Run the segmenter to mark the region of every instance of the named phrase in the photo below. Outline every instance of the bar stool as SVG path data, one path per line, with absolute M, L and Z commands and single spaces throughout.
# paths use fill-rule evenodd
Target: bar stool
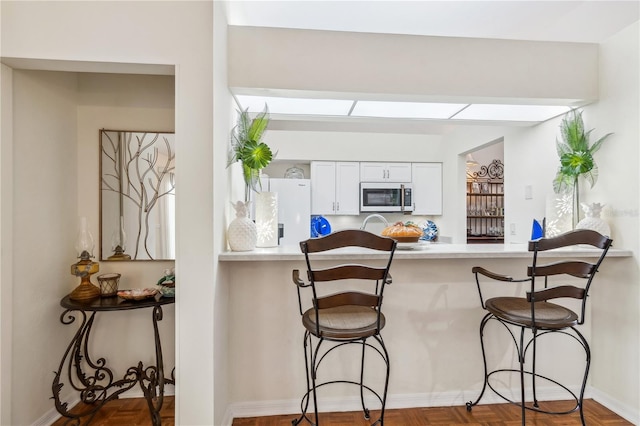
M 297 287 L 300 314 L 305 331 L 303 342 L 305 362 L 307 389 L 301 400 L 302 415 L 291 422 L 294 426 L 305 420 L 314 425 L 319 425 L 317 389 L 326 385 L 338 383 L 354 384 L 359 387 L 360 399 L 365 419 L 369 420 L 370 412 L 365 403 L 365 391 L 377 398 L 381 405 L 380 417 L 372 424 L 383 425 L 387 391 L 389 379 L 389 356 L 380 332 L 385 327 L 386 319 L 382 312 L 383 291 L 386 285 L 391 283 L 389 272 L 397 241 L 362 230 L 343 230 L 318 238 L 301 241 L 300 246 L 306 260 L 308 282 L 301 280 L 299 270 L 293 270 L 293 281 Z M 319 382 L 318 369 L 324 358 L 336 349 L 352 344 L 361 345 L 359 380 L 344 378 Z M 383 390 L 381 394 L 364 383 L 365 352 L 368 347 L 380 356 L 386 368 Z M 344 255 L 343 248 L 358 247 L 372 252 L 371 261 L 366 264 L 339 264 Z M 329 294 L 326 288 L 330 282 L 339 283 L 340 292 Z M 309 307 L 303 309 L 302 292 L 305 288 L 312 291 L 307 299 Z M 311 397 L 313 398 L 314 422 L 307 414 Z
M 529 242 L 528 250 L 533 253 L 532 265 L 527 268 L 527 278 L 517 279 L 492 272 L 478 266 L 472 268 L 475 277 L 482 308 L 488 311 L 480 323 L 480 336 L 484 367 L 484 385 L 477 400 L 467 402 L 466 407 L 469 412 L 480 401 L 487 387 L 505 400 L 521 407 L 522 425 L 525 425 L 525 414 L 527 410 L 551 414 L 568 414 L 579 410 L 582 423 L 584 426 L 583 400 L 590 364 L 591 354 L 589 344 L 576 327 L 584 323 L 587 296 L 595 275 L 612 243 L 611 239 L 594 231 L 585 229 L 572 231 L 555 237 L 538 239 Z M 576 340 L 585 351 L 586 361 L 581 388 L 578 396 L 566 386 L 551 378 L 536 372 L 536 343 L 543 335 L 558 334 L 568 336 Z M 519 369 L 504 369 L 488 370 L 484 336 L 485 327 L 490 320 L 496 320 L 508 331 L 517 351 Z M 575 401 L 575 407 L 565 411 L 553 411 L 545 410 L 540 407 L 536 392 L 536 383 L 540 380 L 558 386 L 568 393 Z M 593 263 L 577 260 L 566 260 L 540 265 L 539 260 L 540 252 L 577 245 L 589 245 L 599 250 L 597 262 Z M 530 282 L 530 291 L 526 293 L 526 297 L 497 297 L 484 300 L 481 288 L 481 277 L 510 283 Z M 497 373 L 518 373 L 520 380 L 520 402 L 516 402 L 505 396 L 492 385 L 489 378 Z M 559 298 L 572 298 L 581 300 L 580 314 L 560 304 L 548 302 Z M 531 376 L 532 403 L 526 405 L 525 388 L 525 375 Z M 528 349 L 532 349 L 530 370 L 525 369 L 525 359 Z M 571 284 L 563 283 L 568 277 L 573 277 Z M 525 330 L 531 330 L 531 336 L 525 337 Z M 581 280 L 581 284 L 576 284 L 576 279 Z

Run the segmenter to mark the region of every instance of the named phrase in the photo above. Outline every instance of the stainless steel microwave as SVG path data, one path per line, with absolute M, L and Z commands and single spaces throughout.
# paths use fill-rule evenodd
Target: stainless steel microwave
M 412 187 L 411 183 L 372 183 L 362 182 L 360 185 L 360 212 L 413 212 Z

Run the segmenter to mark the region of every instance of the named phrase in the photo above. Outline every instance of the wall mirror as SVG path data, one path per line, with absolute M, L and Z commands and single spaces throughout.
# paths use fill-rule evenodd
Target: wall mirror
M 175 165 L 174 132 L 150 132 L 101 129 L 100 137 L 100 260 L 175 260 Z

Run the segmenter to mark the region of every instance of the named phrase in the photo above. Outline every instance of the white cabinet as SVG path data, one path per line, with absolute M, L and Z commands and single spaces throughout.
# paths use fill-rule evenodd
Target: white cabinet
M 407 183 L 412 181 L 412 170 L 411 163 L 394 163 L 372 162 L 362 162 L 360 165 L 360 182 L 405 182 Z
M 359 215 L 359 191 L 360 171 L 358 162 L 312 161 L 311 166 L 311 215 Z
M 349 215 L 359 215 L 359 210 L 360 206 L 359 199 L 359 185 L 360 181 L 359 170 L 359 164 L 356 162 L 336 162 L 336 214 Z
M 412 181 L 414 209 L 413 215 L 442 215 L 442 163 L 412 163 Z

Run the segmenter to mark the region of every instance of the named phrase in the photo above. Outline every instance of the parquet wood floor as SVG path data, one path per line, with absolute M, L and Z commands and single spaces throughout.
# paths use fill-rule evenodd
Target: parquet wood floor
M 447 407 L 415 408 L 387 410 L 385 416 L 385 425 L 393 426 L 520 426 L 520 409 L 512 404 L 478 405 L 471 412 L 467 412 L 465 406 Z M 151 426 L 147 405 L 143 398 L 113 400 L 100 410 L 91 423 L 92 426 Z M 632 424 L 604 407 L 593 400 L 585 400 L 585 417 L 588 426 L 628 426 Z M 578 413 L 559 416 L 538 414 L 527 411 L 527 425 L 544 426 L 572 426 L 581 424 Z M 322 426 L 365 426 L 371 424 L 364 420 L 361 412 L 349 412 L 345 413 L 321 413 L 320 422 Z M 294 415 L 271 416 L 233 419 L 233 426 L 290 426 Z M 174 397 L 166 397 L 161 414 L 163 426 L 174 425 Z M 557 408 L 564 402 L 546 402 L 548 408 Z M 61 418 L 52 426 L 63 426 L 65 418 Z M 378 412 L 371 411 L 372 420 L 377 418 Z M 300 425 L 309 425 L 304 422 Z
M 517 406 L 510 404 L 476 405 L 471 412 L 467 412 L 465 406 L 398 409 L 386 410 L 385 415 L 385 426 L 392 426 L 521 426 L 520 410 Z M 585 419 L 588 426 L 626 426 L 632 424 L 604 407 L 593 400 L 585 400 Z M 564 426 L 581 425 L 579 414 L 575 413 L 568 415 L 546 415 L 527 411 L 527 425 L 546 426 Z M 366 426 L 371 424 L 365 420 L 361 412 L 350 412 L 346 413 L 321 413 L 319 421 L 322 426 Z M 234 419 L 233 426 L 283 426 L 290 425 L 294 415 L 278 416 Z M 546 409 L 555 409 L 559 406 L 564 406 L 566 402 L 546 402 Z M 380 412 L 371 411 L 371 419 L 375 420 Z M 300 426 L 307 426 L 308 422 L 302 422 Z
M 92 426 L 152 426 L 152 424 L 146 400 L 143 398 L 127 398 L 113 400 L 104 405 L 95 415 L 90 424 Z M 166 426 L 174 425 L 175 397 L 165 397 L 162 408 L 160 412 L 162 425 Z M 52 426 L 63 426 L 68 418 L 62 417 L 52 424 Z M 71 411 L 73 412 L 82 407 L 76 406 Z M 85 418 L 82 419 L 84 425 Z
M 433 425 L 446 426 L 521 426 L 520 408 L 511 404 L 496 404 L 492 405 L 477 405 L 469 413 L 465 406 L 450 407 L 410 408 L 394 410 L 386 410 L 384 420 L 385 426 L 429 426 Z M 593 400 L 585 400 L 585 419 L 588 426 L 626 426 L 632 424 Z M 546 426 L 560 426 L 581 425 L 579 413 L 574 413 L 562 416 L 534 413 L 527 410 L 527 425 Z M 363 418 L 361 411 L 346 413 L 320 413 L 320 422 L 321 426 L 365 426 L 371 424 Z M 276 416 L 233 419 L 233 426 L 282 426 L 291 425 L 291 421 L 295 416 L 288 415 L 284 416 Z M 546 409 L 553 409 L 566 404 L 566 402 L 558 401 L 545 403 Z M 380 413 L 371 411 L 371 419 L 375 420 Z M 310 423 L 302 422 L 302 426 Z

